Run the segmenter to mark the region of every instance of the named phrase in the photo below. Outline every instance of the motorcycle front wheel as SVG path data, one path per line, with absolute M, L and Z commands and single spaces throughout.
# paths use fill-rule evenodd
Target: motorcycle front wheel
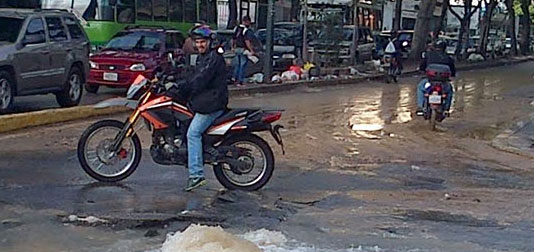
M 235 137 L 227 140 L 222 143 L 221 146 L 227 146 L 236 147 L 244 151 L 236 158 L 239 162 L 243 162 L 247 165 L 241 168 L 240 174 L 235 173 L 231 166 L 225 163 L 220 163 L 214 166 L 214 172 L 217 179 L 225 188 L 232 190 L 254 191 L 260 189 L 265 186 L 272 176 L 274 169 L 274 156 L 272 151 L 267 142 L 261 138 L 255 135 L 250 134 Z
M 80 139 L 78 145 L 77 153 L 79 161 L 83 169 L 88 175 L 97 180 L 103 182 L 118 182 L 130 176 L 135 170 L 140 163 L 142 152 L 141 144 L 137 134 L 124 139 L 118 150 L 113 151 L 112 147 L 115 140 L 124 127 L 124 123 L 114 120 L 104 120 L 94 123 L 85 130 Z
M 431 113 L 430 118 L 430 129 L 433 131 L 437 130 L 436 129 L 437 119 L 437 110 L 435 109 L 431 109 L 430 112 Z

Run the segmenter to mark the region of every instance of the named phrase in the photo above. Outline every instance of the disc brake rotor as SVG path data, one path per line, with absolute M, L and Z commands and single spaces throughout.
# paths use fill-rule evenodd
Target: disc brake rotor
M 105 139 L 100 142 L 97 148 L 97 156 L 99 160 L 103 163 L 107 165 L 113 165 L 117 163 L 118 159 L 117 157 L 119 156 L 122 158 L 121 154 L 124 152 L 124 156 L 126 156 L 126 152 L 123 148 L 119 153 L 119 155 L 117 155 L 110 150 L 113 142 L 111 139 Z

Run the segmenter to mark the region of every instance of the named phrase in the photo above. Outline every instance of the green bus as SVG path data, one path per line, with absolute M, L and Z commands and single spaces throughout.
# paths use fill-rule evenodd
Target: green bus
M 114 35 L 128 26 L 150 26 L 177 29 L 186 33 L 195 22 L 202 20 L 210 24 L 216 24 L 217 14 L 217 9 L 216 0 L 41 0 L 41 7 L 44 9 L 65 9 L 70 10 L 79 17 L 85 30 L 89 37 L 93 50 L 95 50 L 109 41 Z

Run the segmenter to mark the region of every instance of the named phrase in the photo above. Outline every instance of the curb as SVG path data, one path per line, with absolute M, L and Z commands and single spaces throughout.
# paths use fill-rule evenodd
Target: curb
M 81 106 L 69 108 L 50 109 L 39 111 L 16 114 L 0 116 L 0 133 L 31 127 L 74 120 L 87 118 L 97 116 L 113 114 L 123 112 L 129 110 L 129 109 L 122 107 L 114 107 L 98 109 L 93 107 L 91 104 L 86 106 Z
M 50 109 L 39 111 L 0 116 L 0 133 L 26 128 L 81 119 L 85 119 L 90 117 L 120 113 L 129 109 L 121 107 L 116 107 L 100 109 L 94 108 L 93 105 L 87 105 L 69 108 Z M 264 85 L 256 85 L 238 89 L 230 88 L 229 91 L 231 96 L 247 95 L 259 93 L 273 93 L 293 90 L 302 87 L 322 87 L 329 86 L 350 85 L 382 79 L 384 74 L 369 74 L 368 76 L 345 79 L 323 80 L 311 81 L 297 81 L 280 84 Z M 521 59 L 511 60 L 501 60 L 463 65 L 458 66 L 456 70 L 465 71 L 483 68 L 497 67 L 522 63 L 534 60 L 534 57 L 529 56 Z M 401 76 L 405 77 L 415 75 L 419 72 L 416 70 L 405 71 Z
M 514 135 L 519 131 L 525 127 L 531 122 L 534 121 L 534 113 L 532 113 L 522 120 L 519 121 L 509 128 L 505 130 L 498 135 L 492 140 L 490 145 L 496 149 L 514 154 L 531 158 L 534 158 L 534 153 L 529 152 L 521 150 L 517 148 L 513 147 L 508 144 L 508 139 Z

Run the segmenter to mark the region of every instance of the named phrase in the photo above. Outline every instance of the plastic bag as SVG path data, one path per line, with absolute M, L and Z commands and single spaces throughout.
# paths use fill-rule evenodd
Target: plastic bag
M 390 41 L 387 46 L 385 50 L 386 55 L 387 54 L 391 54 L 396 53 L 396 49 L 394 43 L 391 41 Z

